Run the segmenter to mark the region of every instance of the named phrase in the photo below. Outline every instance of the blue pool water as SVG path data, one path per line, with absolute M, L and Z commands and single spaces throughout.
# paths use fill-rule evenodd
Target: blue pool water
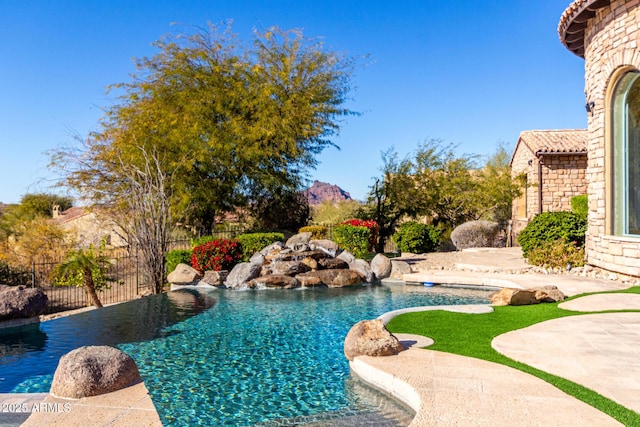
M 412 286 L 377 285 L 351 288 L 244 292 L 215 290 L 202 293 L 179 291 L 145 298 L 35 325 L 0 331 L 0 392 L 47 392 L 60 356 L 82 345 L 115 345 L 134 358 L 164 425 L 253 425 L 277 420 L 312 417 L 316 414 L 347 413 L 361 404 L 353 392 L 347 361 L 343 354 L 343 341 L 351 326 L 359 320 L 374 318 L 387 311 L 412 306 L 487 303 L 488 292 Z

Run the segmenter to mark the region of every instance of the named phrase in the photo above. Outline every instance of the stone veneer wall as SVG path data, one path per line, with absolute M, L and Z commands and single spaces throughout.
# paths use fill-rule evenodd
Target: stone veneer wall
M 571 211 L 570 201 L 573 196 L 587 193 L 586 169 L 587 165 L 587 156 L 578 154 L 570 155 L 556 155 L 542 155 L 542 212 Z M 514 155 L 512 162 L 512 176 L 516 177 L 523 172 L 527 174 L 526 203 L 526 216 L 522 217 L 522 211 L 518 204 L 524 202 L 523 197 L 513 203 L 512 214 L 513 230 L 515 237 L 539 211 L 538 163 L 540 160 L 523 144 Z M 532 165 L 527 164 L 532 159 Z
M 640 0 L 613 0 L 610 6 L 598 10 L 595 17 L 589 20 L 585 34 L 585 89 L 587 100 L 595 103 L 592 113 L 588 115 L 588 158 L 587 178 L 589 185 L 589 228 L 586 245 L 587 262 L 592 265 L 627 275 L 640 276 L 640 238 L 612 236 L 610 222 L 609 155 L 608 121 L 610 94 L 612 88 L 626 67 L 640 69 L 640 52 L 638 44 L 640 36 Z
M 586 177 L 587 155 L 547 155 L 542 157 L 542 178 L 543 186 L 542 211 L 546 212 L 571 211 L 571 198 L 576 195 L 587 194 L 587 184 Z

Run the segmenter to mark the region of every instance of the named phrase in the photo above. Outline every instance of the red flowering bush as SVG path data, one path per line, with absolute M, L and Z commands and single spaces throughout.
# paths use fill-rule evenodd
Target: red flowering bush
M 242 247 L 239 242 L 235 240 L 218 239 L 194 246 L 191 257 L 191 264 L 194 269 L 198 270 L 201 274 L 209 270 L 213 270 L 217 271 L 224 270 L 229 270 L 242 259 L 243 252 Z
M 340 225 L 349 225 L 359 227 L 364 227 L 368 228 L 370 232 L 369 241 L 369 250 L 374 252 L 377 241 L 379 228 L 377 221 L 371 220 L 351 219 L 341 223 Z

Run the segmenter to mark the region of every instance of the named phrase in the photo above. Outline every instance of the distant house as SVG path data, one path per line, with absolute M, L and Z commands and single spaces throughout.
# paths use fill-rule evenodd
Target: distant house
M 75 236 L 82 246 L 94 245 L 97 246 L 104 240 L 107 246 L 113 248 L 119 248 L 128 246 L 124 231 L 110 218 L 95 211 L 79 207 L 73 207 L 61 212 L 59 206 L 54 206 L 53 211 L 53 219 L 65 230 L 73 232 Z
M 585 90 L 585 113 L 588 120 L 588 166 L 589 196 L 588 231 L 586 237 L 586 257 L 589 264 L 619 273 L 640 277 L 640 21 L 640 0 L 574 0 L 561 16 L 558 29 L 561 42 L 573 53 L 585 60 L 584 86 Z
M 570 202 L 571 198 L 576 195 L 587 194 L 586 170 L 587 164 L 587 130 L 579 129 L 567 130 L 533 130 L 521 132 L 511 160 L 512 177 L 526 177 L 526 184 L 522 189 L 522 195 L 513 202 L 512 220 L 514 235 L 518 234 L 536 214 L 546 212 L 567 211 L 571 209 Z

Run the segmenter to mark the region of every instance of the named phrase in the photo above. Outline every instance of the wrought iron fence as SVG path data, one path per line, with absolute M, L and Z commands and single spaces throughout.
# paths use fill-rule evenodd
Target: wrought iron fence
M 79 287 L 71 285 L 52 285 L 51 273 L 62 260 L 34 260 L 29 269 L 16 270 L 8 268 L 0 263 L 0 283 L 5 283 L 11 285 L 30 287 L 41 287 L 48 297 L 48 303 L 45 313 L 48 314 L 85 307 L 91 304 L 83 287 Z M 127 301 L 153 293 L 153 288 L 143 275 L 137 249 L 121 250 L 111 255 L 112 264 L 107 272 L 108 276 L 115 279 L 104 288 L 97 291 L 98 297 L 104 305 Z M 213 231 L 214 238 L 233 238 L 247 231 L 243 226 L 231 226 Z M 182 249 L 192 249 L 192 240 L 184 239 L 169 242 L 167 250 Z M 385 246 L 385 252 L 396 252 L 396 247 L 392 240 L 388 239 Z M 331 239 L 333 234 L 333 227 L 329 226 L 327 238 Z
M 3 271 L 3 281 L 8 284 L 42 288 L 49 299 L 44 314 L 48 314 L 85 307 L 91 304 L 83 287 L 71 285 L 53 285 L 51 278 L 54 268 L 63 260 L 57 259 L 55 260 L 34 260 L 29 269 Z M 114 254 L 111 260 L 111 265 L 106 273 L 113 281 L 108 282 L 105 287 L 97 291 L 98 296 L 103 305 L 127 301 L 153 293 L 152 285 L 145 280 L 140 267 L 140 262 L 137 251 L 133 250 L 129 253 Z

